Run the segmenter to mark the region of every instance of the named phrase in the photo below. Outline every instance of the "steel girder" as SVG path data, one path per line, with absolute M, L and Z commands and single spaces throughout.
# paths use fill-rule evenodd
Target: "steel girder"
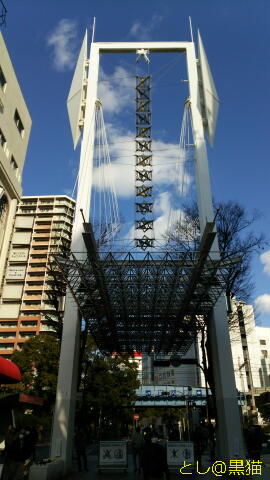
M 68 256 L 54 255 L 55 260 L 69 286 L 83 318 L 88 321 L 92 333 L 100 350 L 104 353 L 138 351 L 148 353 L 176 353 L 184 355 L 196 336 L 196 316 L 208 317 L 225 286 L 224 273 L 231 266 L 232 260 L 211 259 L 208 254 L 215 234 L 210 229 L 205 237 L 203 248 L 199 251 L 146 253 L 106 252 L 97 253 L 92 234 L 88 232 L 83 234 L 89 256 L 83 260 L 79 259 L 79 255 L 71 252 Z

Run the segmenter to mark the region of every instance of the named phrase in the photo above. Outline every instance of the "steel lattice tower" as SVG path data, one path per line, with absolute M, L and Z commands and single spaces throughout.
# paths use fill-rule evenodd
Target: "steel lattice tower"
M 153 176 L 152 159 L 152 123 L 151 100 L 151 77 L 149 76 L 136 76 L 136 126 L 135 149 L 135 168 L 136 198 L 135 237 L 135 246 L 145 250 L 150 247 L 154 247 L 154 241 L 153 226 L 154 222 L 153 217 L 153 187 L 152 180 Z M 142 237 L 136 238 L 136 233 L 141 230 L 144 234 Z

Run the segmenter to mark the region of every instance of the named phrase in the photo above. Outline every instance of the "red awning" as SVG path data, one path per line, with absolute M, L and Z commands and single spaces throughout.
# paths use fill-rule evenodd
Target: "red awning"
M 17 365 L 9 360 L 6 359 L 0 356 L 0 384 L 7 384 L 19 382 L 21 381 L 21 374 L 19 369 Z

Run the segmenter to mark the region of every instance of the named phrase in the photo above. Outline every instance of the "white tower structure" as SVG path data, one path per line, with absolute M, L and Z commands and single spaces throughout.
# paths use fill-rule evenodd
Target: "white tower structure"
M 201 232 L 203 232 L 207 223 L 214 221 L 210 181 L 206 145 L 204 133 L 208 135 L 211 144 L 213 143 L 218 109 L 218 98 L 200 35 L 198 40 L 199 56 L 197 60 L 194 42 L 119 42 L 91 43 L 90 56 L 89 61 L 87 55 L 87 35 L 86 33 L 82 46 L 68 98 L 68 108 L 74 145 L 77 144 L 81 131 L 83 131 L 81 150 L 77 200 L 74 229 L 71 248 L 73 252 L 83 252 L 75 255 L 80 259 L 87 256 L 82 236 L 83 230 L 82 212 L 85 219 L 89 218 L 93 163 L 94 129 L 94 117 L 97 92 L 100 54 L 135 53 L 139 50 L 162 53 L 169 52 L 184 52 L 186 56 L 189 87 L 189 95 L 195 151 L 196 182 Z M 243 445 L 228 328 L 225 298 L 222 294 L 214 307 L 209 327 L 214 375 L 218 426 L 217 433 L 218 457 L 225 460 L 244 456 Z M 71 462 L 74 417 L 77 385 L 80 321 L 77 308 L 70 293 L 68 293 L 66 302 L 54 421 L 51 452 L 51 456 L 61 456 L 65 463 L 65 472 L 69 470 Z M 210 254 L 212 259 L 219 259 L 217 239 L 212 246 Z

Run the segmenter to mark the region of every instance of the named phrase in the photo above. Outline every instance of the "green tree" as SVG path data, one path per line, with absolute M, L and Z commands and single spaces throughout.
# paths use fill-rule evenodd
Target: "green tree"
M 261 396 L 256 397 L 256 405 L 264 421 L 269 424 L 270 420 L 270 392 L 265 392 L 260 395 Z
M 54 400 L 55 396 L 57 381 L 58 367 L 60 351 L 60 342 L 56 337 L 48 335 L 39 335 L 30 339 L 23 344 L 22 350 L 13 352 L 12 359 L 19 367 L 22 374 L 22 382 L 24 389 L 24 391 L 30 394 L 41 396 L 51 404 Z
M 82 396 L 81 404 L 78 413 L 79 421 L 84 423 L 87 419 L 94 422 L 96 426 L 97 434 L 111 429 L 114 433 L 122 428 L 130 422 L 132 418 L 130 408 L 134 403 L 136 399 L 136 394 L 135 390 L 139 387 L 138 370 L 136 362 L 131 361 L 127 355 L 119 356 L 105 356 L 101 355 L 94 343 L 91 336 L 88 336 L 82 367 L 80 389 Z

